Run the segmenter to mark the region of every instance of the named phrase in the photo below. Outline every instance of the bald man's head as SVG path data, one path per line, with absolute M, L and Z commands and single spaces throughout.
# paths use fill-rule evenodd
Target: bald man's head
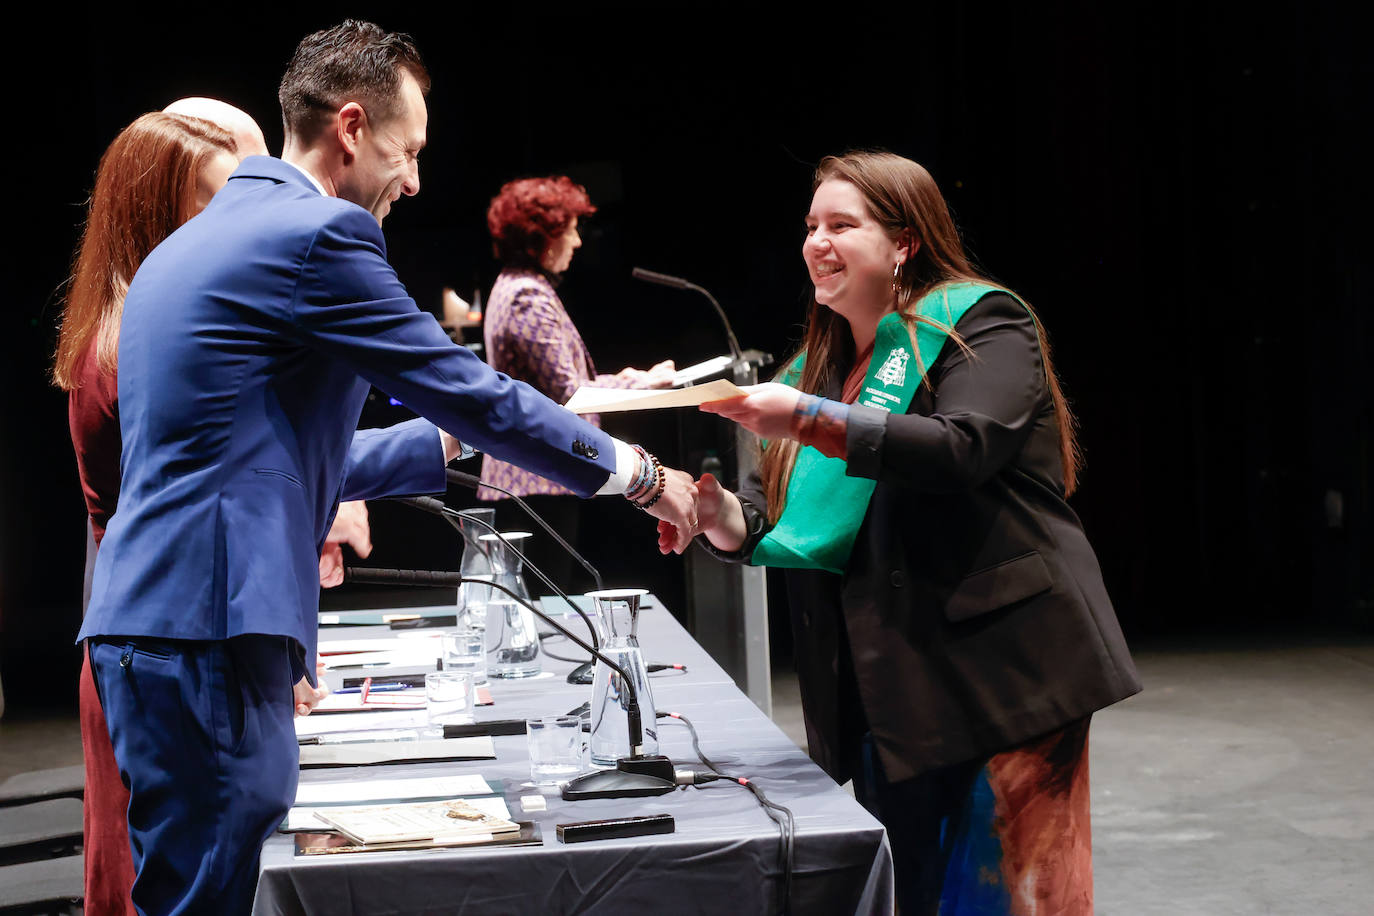
M 214 123 L 230 133 L 236 142 L 240 159 L 250 155 L 269 155 L 262 131 L 254 119 L 243 111 L 222 101 L 203 97 L 188 97 L 173 102 L 163 110 L 167 113 L 199 118 Z

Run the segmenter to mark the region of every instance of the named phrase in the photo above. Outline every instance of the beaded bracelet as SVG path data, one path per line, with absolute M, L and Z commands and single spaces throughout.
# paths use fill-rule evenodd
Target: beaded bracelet
M 642 446 L 636 445 L 630 445 L 640 459 L 637 474 L 625 491 L 627 497 L 646 491 L 653 482 L 654 472 L 652 458 Z
M 666 485 L 666 473 L 657 458 L 641 449 L 641 453 L 647 458 L 646 464 L 651 468 L 652 476 L 651 484 L 644 488 L 637 488 L 633 493 L 627 493 L 627 497 L 638 508 L 646 510 L 657 502 L 664 492 Z M 646 502 L 642 503 L 638 500 L 650 492 L 654 493 L 653 497 Z
M 660 464 L 655 459 L 654 463 L 657 469 L 657 491 L 653 497 L 643 504 L 634 501 L 635 505 L 642 510 L 646 511 L 659 501 L 666 490 L 666 473 Z
M 625 496 L 632 501 L 636 501 L 651 491 L 656 477 L 656 461 L 642 446 L 634 445 L 632 447 L 640 458 L 639 470 L 637 475 L 625 492 Z

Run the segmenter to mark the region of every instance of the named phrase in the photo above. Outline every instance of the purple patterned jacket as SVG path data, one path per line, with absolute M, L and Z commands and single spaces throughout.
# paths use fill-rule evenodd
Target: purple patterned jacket
M 588 384 L 612 388 L 633 387 L 613 375 L 598 375 L 586 346 L 548 279 L 534 270 L 505 269 L 495 281 L 486 307 L 484 335 L 487 358 L 492 368 L 527 383 L 560 404 L 565 403 L 579 386 Z M 481 482 L 500 486 L 520 496 L 535 494 L 566 494 L 572 491 L 517 466 L 483 455 Z M 505 499 L 504 495 L 484 486 L 477 491 L 479 500 Z M 599 417 L 589 414 L 583 418 L 599 427 Z

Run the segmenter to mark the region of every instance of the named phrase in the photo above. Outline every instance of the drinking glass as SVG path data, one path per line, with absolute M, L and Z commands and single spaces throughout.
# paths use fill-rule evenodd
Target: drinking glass
M 581 717 L 562 715 L 526 719 L 527 739 L 530 761 L 531 779 L 534 785 L 549 786 L 569 781 L 583 771 L 583 756 L 584 746 Z
M 425 674 L 427 716 L 431 731 L 437 729 L 442 732 L 442 726 L 449 724 L 471 724 L 474 720 L 475 696 L 472 672 L 452 671 L 445 670 Z
M 460 627 L 459 629 L 443 634 L 442 643 L 444 671 L 465 671 L 472 674 L 474 686 L 487 685 L 486 668 L 485 628 Z

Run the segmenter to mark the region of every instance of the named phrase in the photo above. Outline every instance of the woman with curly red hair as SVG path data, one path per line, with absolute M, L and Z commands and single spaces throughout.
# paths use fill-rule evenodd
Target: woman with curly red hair
M 673 361 L 664 361 L 645 371 L 628 367 L 615 374 L 598 374 L 587 348 L 555 291 L 580 242 L 578 219 L 596 212 L 584 188 L 564 175 L 508 181 L 492 201 L 486 216 L 495 254 L 503 267 L 488 298 L 484 334 L 487 357 L 492 367 L 529 384 L 558 403 L 564 403 L 581 385 L 622 388 L 670 387 L 674 372 Z M 567 498 L 568 489 L 489 455 L 483 458 L 481 500 L 504 500 L 504 495 L 486 484 L 500 487 L 530 501 L 567 539 L 576 535 L 577 500 Z M 556 581 L 566 582 L 570 567 L 567 557 L 545 556 L 535 547 L 535 562 Z M 498 518 L 506 526 L 504 508 L 498 508 Z M 588 415 L 587 420 L 599 425 L 598 417 Z

